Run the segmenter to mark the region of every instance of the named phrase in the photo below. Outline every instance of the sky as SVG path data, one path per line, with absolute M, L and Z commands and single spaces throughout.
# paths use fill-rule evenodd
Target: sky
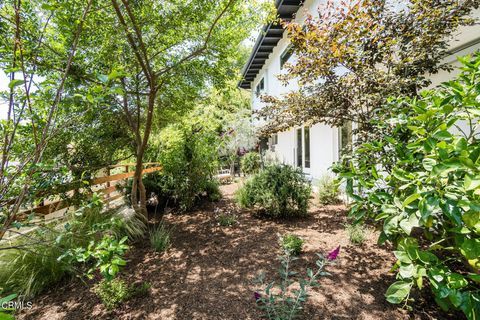
M 9 84 L 8 78 L 4 72 L 2 71 L 0 71 L 0 91 L 6 91 L 8 88 L 8 82 Z M 6 119 L 8 110 L 8 104 L 5 102 L 7 101 L 0 100 L 0 119 Z

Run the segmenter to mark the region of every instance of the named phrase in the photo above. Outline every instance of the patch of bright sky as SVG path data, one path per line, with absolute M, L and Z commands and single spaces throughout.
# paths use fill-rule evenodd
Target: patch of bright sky
M 9 88 L 8 87 L 9 80 L 6 74 L 2 71 L 0 71 L 0 91 L 5 91 Z M 8 110 L 8 102 L 0 98 L 0 119 L 5 119 L 7 118 Z

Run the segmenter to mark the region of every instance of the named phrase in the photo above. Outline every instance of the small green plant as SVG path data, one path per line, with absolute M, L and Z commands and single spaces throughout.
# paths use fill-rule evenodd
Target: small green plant
M 341 203 L 339 198 L 340 194 L 339 189 L 339 185 L 337 181 L 333 177 L 329 175 L 324 175 L 319 179 L 318 186 L 318 192 L 319 204 L 324 205 L 336 204 Z
M 279 272 L 281 280 L 278 284 L 274 281 L 267 284 L 265 282 L 265 273 L 261 273 L 256 280 L 264 288 L 254 292 L 254 298 L 259 308 L 264 311 L 266 318 L 274 320 L 289 320 L 294 319 L 300 316 L 303 304 L 308 300 L 308 291 L 312 288 L 318 286 L 318 278 L 330 275 L 323 269 L 327 266 L 332 264 L 336 260 L 339 253 L 340 247 L 332 251 L 325 257 L 319 253 L 316 263 L 316 272 L 310 268 L 307 269 L 307 277 L 294 281 L 292 276 L 297 274 L 291 270 L 291 262 L 298 259 L 287 252 L 279 258 L 281 265 Z
M 152 287 L 151 283 L 147 282 L 143 282 L 138 286 L 134 286 L 131 293 L 131 297 L 139 297 L 146 296 L 149 292 L 151 287 Z
M 109 311 L 117 307 L 124 302 L 133 297 L 139 297 L 147 295 L 152 285 L 148 282 L 145 282 L 139 285 L 128 285 L 124 280 L 116 278 L 118 279 L 108 280 L 104 279 L 99 282 L 94 288 L 94 292 L 98 295 L 102 302 Z
M 307 211 L 311 194 L 311 188 L 310 183 L 299 169 L 286 165 L 277 164 L 266 167 L 246 181 L 246 183 L 236 192 L 236 200 L 241 207 L 257 209 L 266 215 L 274 217 L 288 217 L 303 216 L 307 215 Z
M 280 242 L 282 247 L 285 252 L 291 255 L 298 255 L 302 252 L 302 248 L 305 241 L 296 235 L 292 234 L 287 234 L 287 235 L 280 237 Z
M 111 280 L 103 279 L 94 288 L 94 292 L 98 295 L 102 302 L 108 310 L 112 310 L 128 299 L 131 295 L 131 291 L 129 287 L 125 281 L 120 279 L 115 279 Z
M 73 271 L 71 265 L 63 261 L 59 261 L 58 258 L 63 252 L 61 247 L 55 244 L 54 234 L 49 232 L 42 234 L 38 232 L 32 232 L 29 239 L 18 238 L 8 244 L 12 249 L 0 250 L 0 285 L 2 294 L 17 293 L 24 297 L 30 298 L 59 281 Z
M 254 174 L 258 172 L 260 170 L 261 164 L 261 159 L 259 153 L 255 152 L 249 152 L 244 155 L 241 160 L 241 171 L 246 175 Z
M 94 256 L 88 256 L 88 248 L 91 243 L 98 244 L 106 234 L 118 239 L 127 236 L 133 239 L 142 235 L 144 222 L 137 218 L 113 211 L 102 211 L 103 206 L 99 197 L 95 194 L 90 202 L 83 204 L 81 209 L 68 214 L 66 221 L 61 224 L 52 223 L 43 225 L 28 234 L 18 234 L 17 238 L 4 242 L 0 251 L 0 294 L 16 293 L 25 298 L 30 298 L 64 278 L 78 273 L 78 265 L 93 260 Z M 117 267 L 112 266 L 112 271 Z
M 350 242 L 356 245 L 359 245 L 364 243 L 368 235 L 368 229 L 363 225 L 359 223 L 355 224 L 348 224 L 346 225 L 346 229 Z
M 129 246 L 125 244 L 128 238 L 127 236 L 126 236 L 119 240 L 110 235 L 104 235 L 102 239 L 98 242 L 92 240 L 87 248 L 79 247 L 68 251 L 57 259 L 59 260 L 68 261 L 71 265 L 74 261 L 82 263 L 93 261 L 92 267 L 87 271 L 86 276 L 93 279 L 93 274 L 97 269 L 106 280 L 113 280 L 116 276 L 122 267 L 126 266 L 126 261 L 122 258 Z
M 237 223 L 237 219 L 235 215 L 231 214 L 227 214 L 221 213 L 217 218 L 218 224 L 223 227 L 229 227 L 234 225 Z
M 150 232 L 150 243 L 153 249 L 157 252 L 162 252 L 168 249 L 171 244 L 171 240 L 170 231 L 165 225 L 164 223 L 161 223 L 151 231 Z

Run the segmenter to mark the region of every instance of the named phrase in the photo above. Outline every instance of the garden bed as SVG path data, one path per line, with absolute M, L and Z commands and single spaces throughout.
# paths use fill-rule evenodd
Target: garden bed
M 133 247 L 127 256 L 129 262 L 120 277 L 131 283 L 147 282 L 151 284 L 148 295 L 134 298 L 112 311 L 107 311 L 93 291 L 91 284 L 76 280 L 66 282 L 33 300 L 33 308 L 22 312 L 19 319 L 241 319 L 259 319 L 261 315 L 254 302 L 254 293 L 257 286 L 253 281 L 259 271 L 266 271 L 268 281 L 276 276 L 279 264 L 276 258 L 280 252 L 277 234 L 294 233 L 305 239 L 304 252 L 292 267 L 304 273 L 306 268 L 314 265 L 316 252 L 327 252 L 340 245 L 341 249 L 337 265 L 328 269 L 333 276 L 320 279 L 321 286 L 313 289 L 309 300 L 305 307 L 305 319 L 407 319 L 412 316 L 385 301 L 384 293 L 395 277 L 389 270 L 395 261 L 390 248 L 376 246 L 376 234 L 371 234 L 365 243 L 359 246 L 350 244 L 345 229 L 345 209 L 341 206 L 329 206 L 322 208 L 312 208 L 310 218 L 278 222 L 254 217 L 250 212 L 239 210 L 233 203 L 231 197 L 237 185 L 222 186 L 224 197 L 219 203 L 208 205 L 189 214 L 179 215 L 167 214 L 164 219 L 168 226 L 173 228 L 171 249 L 162 254 L 154 253 L 146 241 Z M 220 226 L 216 218 L 219 212 L 234 212 L 238 215 L 236 225 L 229 227 Z M 420 309 L 414 310 L 414 318 L 427 319 L 439 316 L 432 310 Z

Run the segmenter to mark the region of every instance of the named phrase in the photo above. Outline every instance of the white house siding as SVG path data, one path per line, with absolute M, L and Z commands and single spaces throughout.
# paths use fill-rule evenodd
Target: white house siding
M 310 128 L 310 168 L 304 168 L 304 172 L 310 175 L 314 179 L 318 179 L 323 175 L 328 173 L 331 165 L 339 159 L 339 129 L 322 124 L 316 124 Z M 285 32 L 282 38 L 276 46 L 253 81 L 251 89 L 252 95 L 252 110 L 258 110 L 264 107 L 264 105 L 257 96 L 255 90 L 262 78 L 264 78 L 264 89 L 263 94 L 278 96 L 298 88 L 297 82 L 291 81 L 286 87 L 278 80 L 277 76 L 282 73 L 280 66 L 280 57 L 290 43 Z M 445 62 L 451 63 L 454 67 L 460 66 L 456 59 L 457 55 L 464 55 L 480 49 L 480 44 L 474 41 L 480 37 L 480 25 L 461 28 L 455 38 L 452 40 L 450 48 L 455 53 L 445 58 Z M 277 157 L 281 162 L 292 165 L 296 165 L 296 127 L 292 129 L 278 134 L 278 143 L 274 148 Z M 299 22 L 303 21 L 307 12 L 316 13 L 318 6 L 326 2 L 323 0 L 307 0 L 297 13 L 295 21 Z M 446 81 L 452 79 L 459 71 L 455 71 L 451 73 L 443 72 L 436 75 L 430 75 L 434 86 Z M 473 16 L 480 17 L 480 10 L 476 10 Z M 467 48 L 462 48 L 469 43 L 474 45 Z M 289 59 L 290 63 L 294 62 L 294 56 Z M 339 74 L 346 71 L 339 69 Z M 261 121 L 256 123 L 261 126 Z

